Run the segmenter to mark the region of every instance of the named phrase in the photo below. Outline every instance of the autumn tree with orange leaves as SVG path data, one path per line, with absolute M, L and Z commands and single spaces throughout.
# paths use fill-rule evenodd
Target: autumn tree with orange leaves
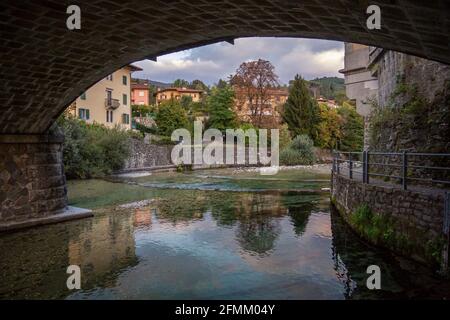
M 279 86 L 278 77 L 275 73 L 275 68 L 270 61 L 260 59 L 242 63 L 236 71 L 235 75 L 231 76 L 230 83 L 234 89 L 237 101 L 240 106 L 247 104 L 248 109 L 251 113 L 250 117 L 254 125 L 260 126 L 264 112 L 267 108 L 271 108 L 271 104 L 270 102 L 271 96 L 270 91 Z

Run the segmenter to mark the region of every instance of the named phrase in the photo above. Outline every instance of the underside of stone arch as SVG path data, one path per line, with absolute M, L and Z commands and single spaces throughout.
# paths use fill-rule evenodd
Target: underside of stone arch
M 416 55 L 445 63 L 450 63 L 449 44 L 449 1 L 419 1 L 415 0 L 371 1 L 370 4 L 378 4 L 381 8 L 382 19 L 381 30 L 368 30 L 366 26 L 368 1 L 340 0 L 307 0 L 299 1 L 277 0 L 205 0 L 193 1 L 95 0 L 70 2 L 57 0 L 31 1 L 3 0 L 0 5 L 0 57 L 2 73 L 0 96 L 0 134 L 40 134 L 45 132 L 65 108 L 80 94 L 100 79 L 122 66 L 134 61 L 146 58 L 153 59 L 159 55 L 224 40 L 229 41 L 239 37 L 260 36 L 283 37 L 302 37 L 328 39 L 369 44 Z M 69 31 L 66 26 L 66 7 L 71 4 L 77 4 L 81 9 L 81 30 Z

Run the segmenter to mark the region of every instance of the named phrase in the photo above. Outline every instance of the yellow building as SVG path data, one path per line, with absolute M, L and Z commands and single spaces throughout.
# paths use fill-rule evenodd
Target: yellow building
M 199 102 L 202 97 L 204 93 L 202 90 L 191 89 L 185 88 L 166 88 L 164 89 L 158 89 L 158 91 L 154 94 L 156 98 L 156 101 L 157 105 L 166 100 L 174 99 L 176 100 L 180 100 L 182 96 L 189 96 L 191 97 L 193 102 Z
M 111 128 L 117 125 L 124 129 L 131 129 L 131 73 L 135 71 L 142 71 L 139 67 L 129 65 L 118 70 L 95 84 L 79 97 L 75 101 L 68 109 L 69 113 L 89 123 L 99 123 Z
M 282 108 L 288 97 L 289 93 L 287 88 L 273 89 L 267 89 L 265 96 L 265 100 L 263 105 L 253 103 L 253 106 L 249 100 L 248 93 L 245 89 L 234 87 L 235 95 L 235 99 L 234 110 L 238 117 L 240 119 L 262 127 L 273 128 L 277 127 L 281 121 L 281 116 Z

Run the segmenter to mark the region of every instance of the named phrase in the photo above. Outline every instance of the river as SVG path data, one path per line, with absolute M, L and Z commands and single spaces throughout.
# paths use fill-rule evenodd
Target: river
M 429 270 L 405 259 L 369 246 L 356 237 L 330 207 L 328 188 L 329 176 L 326 170 L 308 169 L 282 170 L 276 176 L 262 176 L 251 170 L 225 169 L 205 170 L 183 173 L 159 173 L 141 177 L 119 177 L 101 180 L 68 181 L 69 204 L 94 210 L 94 217 L 0 235 L 0 299 L 7 299 L 287 299 L 387 299 L 410 298 L 450 298 L 450 286 Z M 367 267 L 375 264 L 381 268 L 381 290 L 370 290 L 366 287 Z M 71 290 L 66 287 L 68 265 L 78 265 L 81 269 L 81 290 Z

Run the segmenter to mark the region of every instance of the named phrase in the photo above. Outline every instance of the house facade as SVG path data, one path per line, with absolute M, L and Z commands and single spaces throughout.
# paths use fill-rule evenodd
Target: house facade
M 131 86 L 131 104 L 136 105 L 150 105 L 150 90 L 149 85 L 146 81 L 142 83 L 132 83 Z
M 163 89 L 158 89 L 156 93 L 154 95 L 156 99 L 156 104 L 159 105 L 164 101 L 172 99 L 179 100 L 184 96 L 189 96 L 191 97 L 193 102 L 199 102 L 203 96 L 204 95 L 204 91 L 200 90 L 184 88 L 167 88 Z
M 138 67 L 132 65 L 128 65 L 118 70 L 96 83 L 74 101 L 68 109 L 68 113 L 88 123 L 99 123 L 111 128 L 117 126 L 127 130 L 131 128 L 131 72 L 143 70 Z
M 240 119 L 265 127 L 276 127 L 281 121 L 281 116 L 282 108 L 288 97 L 289 93 L 288 88 L 274 89 L 268 89 L 265 95 L 266 97 L 262 107 L 251 103 L 245 90 L 235 87 L 234 86 L 235 98 L 234 110 L 238 117 Z

